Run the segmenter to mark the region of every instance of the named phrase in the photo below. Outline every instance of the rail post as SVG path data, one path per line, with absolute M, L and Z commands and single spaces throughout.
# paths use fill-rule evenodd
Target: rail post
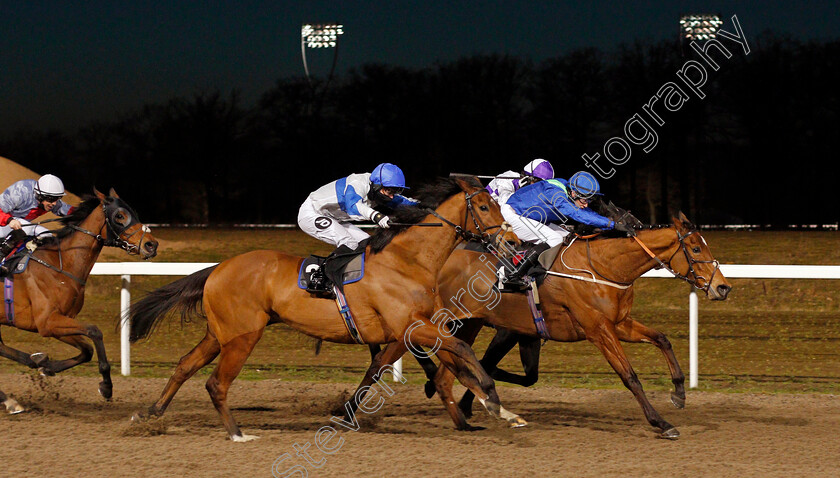
M 124 377 L 130 375 L 130 321 L 129 317 L 130 301 L 130 275 L 125 274 L 121 276 L 121 358 L 121 373 Z
M 689 388 L 696 388 L 698 385 L 698 339 L 699 335 L 698 330 L 698 297 L 696 292 L 696 288 L 692 286 L 689 296 L 689 347 L 690 351 L 689 364 L 690 371 Z

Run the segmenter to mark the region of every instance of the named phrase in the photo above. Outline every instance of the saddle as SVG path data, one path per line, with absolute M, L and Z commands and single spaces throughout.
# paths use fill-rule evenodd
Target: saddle
M 345 246 L 340 246 L 327 257 L 312 255 L 305 259 L 301 265 L 299 272 L 298 283 L 299 288 L 315 293 L 329 292 L 333 283 L 343 292 L 343 286 L 361 280 L 364 275 L 364 252 L 368 241 L 364 239 L 355 250 Z M 313 276 L 316 272 L 321 272 L 328 283 L 324 284 L 311 284 Z
M 3 245 L 7 248 L 3 248 L 3 252 L 10 251 L 0 257 L 0 278 L 7 277 L 11 278 L 15 274 L 19 274 L 25 271 L 29 261 L 31 254 L 37 247 L 33 242 L 35 236 L 27 236 L 24 234 L 14 234 L 18 231 L 14 231 L 7 237 L 7 241 Z

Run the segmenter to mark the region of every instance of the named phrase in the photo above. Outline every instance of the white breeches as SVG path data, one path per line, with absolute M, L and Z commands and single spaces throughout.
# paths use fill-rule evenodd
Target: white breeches
M 28 235 L 38 235 L 49 232 L 48 229 L 40 225 L 32 224 L 27 220 L 19 218 L 14 218 L 22 224 L 22 230 Z M 0 226 L 0 241 L 10 234 L 13 229 L 7 225 L 5 226 Z
M 544 242 L 553 247 L 558 244 L 562 243 L 565 237 L 569 232 L 560 226 L 555 224 L 544 224 L 534 220 L 518 215 L 510 205 L 505 204 L 500 207 L 502 214 L 505 219 L 512 227 L 515 234 L 523 241 L 534 241 L 538 243 Z
M 358 245 L 360 241 L 369 237 L 369 235 L 359 228 L 351 223 L 347 222 L 341 222 L 334 218 L 323 214 L 314 208 L 311 200 L 309 198 L 300 206 L 298 217 L 298 225 L 305 232 L 311 236 L 335 246 L 345 245 L 355 249 Z

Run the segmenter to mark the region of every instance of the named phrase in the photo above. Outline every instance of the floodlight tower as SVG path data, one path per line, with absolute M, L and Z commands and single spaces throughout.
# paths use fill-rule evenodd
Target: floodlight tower
M 680 25 L 680 46 L 682 52 L 685 44 L 693 41 L 702 42 L 715 38 L 718 30 L 723 23 L 720 14 L 685 14 L 680 17 L 679 23 Z
M 301 33 L 301 48 L 302 60 L 305 74 L 310 86 L 313 86 L 309 70 L 306 54 L 307 48 L 320 49 L 334 48 L 332 64 L 325 86 L 331 81 L 337 62 L 338 53 L 339 37 L 344 34 L 344 26 L 341 24 L 307 24 L 302 24 Z

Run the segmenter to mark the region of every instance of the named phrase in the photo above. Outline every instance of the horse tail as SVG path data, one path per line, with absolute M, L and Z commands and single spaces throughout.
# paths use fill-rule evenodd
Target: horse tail
M 152 291 L 136 303 L 132 304 L 129 315 L 131 325 L 130 336 L 130 343 L 149 337 L 159 325 L 161 319 L 167 315 L 170 311 L 177 308 L 180 314 L 182 324 L 196 318 L 206 319 L 204 312 L 200 306 L 203 298 L 205 282 L 218 265 L 214 265 Z

